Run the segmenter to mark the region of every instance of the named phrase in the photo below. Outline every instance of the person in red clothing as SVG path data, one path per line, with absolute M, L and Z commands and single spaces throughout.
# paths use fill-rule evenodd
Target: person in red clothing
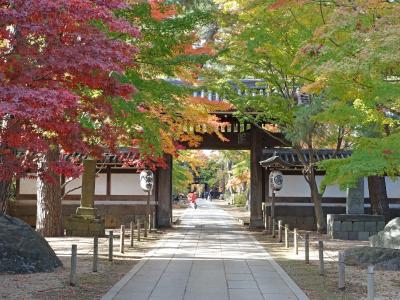
M 191 204 L 191 206 L 195 208 L 196 209 L 197 209 L 197 205 L 196 201 L 197 197 L 195 193 L 193 192 L 189 192 L 188 197 L 187 195 L 188 199 L 188 200 Z

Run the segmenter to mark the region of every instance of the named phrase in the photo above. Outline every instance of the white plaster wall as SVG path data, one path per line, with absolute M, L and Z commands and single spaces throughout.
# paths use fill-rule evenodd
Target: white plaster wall
M 36 179 L 33 179 L 24 178 L 20 179 L 20 194 L 36 194 Z
M 30 179 L 24 178 L 20 180 L 20 194 L 36 194 L 36 179 Z M 95 189 L 95 195 L 106 195 L 107 182 L 107 178 L 106 174 L 98 174 L 96 178 Z M 73 180 L 66 185 L 65 190 L 66 192 L 82 185 L 82 178 L 80 177 Z M 72 195 L 81 195 L 81 188 L 73 191 L 68 194 Z
M 400 198 L 400 179 L 398 178 L 394 181 L 388 177 L 386 177 L 386 185 L 388 198 Z
M 139 174 L 112 174 L 111 177 L 111 195 L 147 195 L 147 193 L 143 192 L 140 187 L 139 180 Z
M 107 193 L 107 174 L 104 174 L 102 173 L 97 175 L 95 185 L 95 195 L 106 195 Z
M 310 197 L 310 190 L 308 184 L 302 175 L 284 175 L 283 187 L 280 191 L 276 192 L 276 197 Z M 332 185 L 327 187 L 323 196 L 325 197 L 340 198 L 346 197 L 346 190 L 340 190 L 339 186 L 335 185 Z M 395 187 L 393 183 L 387 186 L 388 194 L 388 198 L 395 197 L 400 197 L 400 192 L 398 187 L 397 189 L 397 193 L 394 193 Z M 364 182 L 364 194 L 366 198 L 369 197 L 368 186 L 367 180 L 365 177 Z M 318 185 L 322 182 L 323 176 L 317 176 L 317 181 Z M 400 187 L 400 182 L 398 182 L 398 186 Z M 389 179 L 386 179 L 387 184 Z M 270 191 L 270 197 L 271 195 L 271 189 Z
M 80 178 L 77 178 L 68 183 L 65 187 L 65 192 L 67 192 L 73 189 L 81 186 L 82 184 L 82 177 L 78 177 Z M 81 188 L 79 188 L 67 194 L 72 195 L 81 195 Z

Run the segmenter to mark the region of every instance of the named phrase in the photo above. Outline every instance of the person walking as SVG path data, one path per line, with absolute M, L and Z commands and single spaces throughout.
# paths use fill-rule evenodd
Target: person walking
M 197 198 L 195 193 L 193 192 L 189 192 L 188 197 L 187 195 L 188 200 L 191 204 L 192 207 L 196 209 L 197 209 L 197 205 L 196 200 Z

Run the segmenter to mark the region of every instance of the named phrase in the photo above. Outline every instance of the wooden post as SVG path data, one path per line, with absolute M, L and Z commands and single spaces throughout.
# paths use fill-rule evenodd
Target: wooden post
M 368 266 L 368 300 L 374 300 L 375 298 L 374 278 L 374 267 L 375 266 L 372 265 Z
M 109 255 L 108 260 L 111 261 L 113 260 L 113 231 L 109 231 Z
M 271 217 L 273 223 L 275 220 L 275 192 L 272 188 L 271 206 Z M 272 236 L 275 237 L 275 236 L 276 235 Z
M 134 243 L 133 241 L 134 239 L 134 224 L 132 220 L 130 223 L 130 247 L 133 247 Z
M 285 248 L 289 248 L 289 224 L 285 224 Z
M 152 215 L 152 225 L 154 232 L 156 229 L 156 214 L 155 210 L 153 210 Z
M 309 233 L 306 233 L 305 236 L 305 263 L 308 264 L 309 264 Z
M 148 219 L 146 216 L 144 219 L 144 232 L 143 236 L 146 237 L 147 237 L 148 233 Z
M 278 240 L 280 244 L 282 241 L 282 220 L 279 220 L 278 223 Z
M 146 211 L 145 222 L 144 227 L 145 225 L 145 232 L 144 236 L 147 237 L 147 231 L 150 227 L 151 222 L 150 221 L 150 213 L 151 215 L 150 206 L 150 200 L 151 194 L 150 196 L 150 191 L 148 191 L 147 204 Z
M 318 241 L 319 257 L 319 274 L 320 276 L 324 276 L 324 262 L 323 245 L 323 241 Z
M 339 253 L 339 290 L 344 290 L 345 288 L 345 260 L 344 253 L 345 252 L 341 251 Z
M 294 228 L 293 239 L 294 237 L 294 250 L 296 255 L 298 255 L 298 241 L 297 228 Z
M 152 213 L 149 213 L 148 218 L 148 229 L 151 234 L 152 231 Z
M 120 243 L 120 253 L 124 253 L 124 245 L 125 229 L 125 225 L 121 225 Z
M 70 282 L 70 286 L 75 286 L 76 284 L 76 276 L 77 258 L 77 245 L 75 244 L 73 244 L 71 250 L 71 267 L 69 280 Z
M 272 237 L 275 238 L 276 236 L 276 221 L 274 217 L 272 220 Z
M 263 204 L 263 215 L 264 227 L 264 231 L 267 232 L 268 228 L 268 222 L 267 209 L 266 202 L 261 203 Z
M 92 270 L 93 272 L 97 272 L 98 268 L 98 236 L 95 236 L 94 239 L 93 256 L 93 263 Z
M 137 222 L 137 241 L 140 241 L 141 237 L 141 227 L 140 220 L 138 217 Z

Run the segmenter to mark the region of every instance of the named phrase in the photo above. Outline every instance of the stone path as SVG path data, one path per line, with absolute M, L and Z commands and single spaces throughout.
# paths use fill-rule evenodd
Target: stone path
M 103 297 L 103 300 L 114 299 L 123 300 L 127 299 L 138 300 L 146 299 L 151 300 L 159 300 L 163 299 L 174 300 L 223 300 L 228 299 L 232 300 L 285 299 L 309 299 L 275 262 L 252 235 L 243 230 L 232 216 L 205 200 L 199 198 L 197 211 L 191 208 L 187 209 L 183 216 L 181 225 L 174 231 L 170 231 L 159 243 L 159 247 L 152 251 Z

